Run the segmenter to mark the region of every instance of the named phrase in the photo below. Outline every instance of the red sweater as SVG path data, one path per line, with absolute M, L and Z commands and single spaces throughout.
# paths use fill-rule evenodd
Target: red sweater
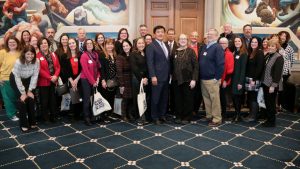
M 95 51 L 94 54 L 96 55 L 96 59 L 94 60 L 89 57 L 87 53 L 88 52 L 84 52 L 81 56 L 80 61 L 80 63 L 82 67 L 81 78 L 83 79 L 87 79 L 91 85 L 95 84 L 97 79 L 95 79 L 95 77 L 100 78 L 100 73 L 99 71 L 100 67 L 100 63 L 98 57 L 98 55 Z
M 44 57 L 40 51 L 37 55 L 37 59 L 41 60 L 40 61 L 40 69 L 38 81 L 37 86 L 50 86 L 51 82 L 51 78 L 50 71 L 48 65 L 48 63 L 45 57 L 45 55 Z M 54 72 L 55 70 L 54 76 L 59 77 L 60 71 L 60 66 L 58 58 L 54 52 L 52 52 L 51 55 L 53 61 L 54 67 Z
M 234 70 L 234 60 L 233 53 L 228 49 L 230 48 L 226 48 L 224 54 L 225 56 L 224 61 L 225 59 L 224 71 L 223 73 L 221 82 L 223 83 L 224 81 L 225 80 L 228 86 L 231 82 L 231 76 Z

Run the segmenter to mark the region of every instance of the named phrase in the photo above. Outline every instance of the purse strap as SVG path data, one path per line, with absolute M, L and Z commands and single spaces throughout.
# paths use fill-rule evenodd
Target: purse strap
M 140 85 L 140 93 L 144 93 L 143 83 L 143 79 L 142 78 Z

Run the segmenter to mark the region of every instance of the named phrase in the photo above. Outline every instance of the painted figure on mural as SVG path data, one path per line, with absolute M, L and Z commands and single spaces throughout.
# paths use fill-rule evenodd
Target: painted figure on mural
M 246 14 L 249 14 L 253 12 L 256 7 L 257 3 L 257 0 L 247 0 L 249 1 L 249 5 L 247 9 L 245 11 Z M 229 3 L 238 4 L 240 3 L 240 0 L 229 0 Z
M 5 33 L 8 29 L 18 24 L 19 22 L 24 21 L 26 22 L 27 20 L 27 15 L 26 10 L 28 6 L 27 0 L 8 0 L 4 3 L 2 11 L 3 15 L 2 20 L 3 24 L 0 29 L 0 34 L 1 34 Z
M 77 7 L 84 5 L 82 4 L 86 2 L 89 0 L 71 0 L 67 1 L 59 0 L 49 0 L 49 4 L 52 10 L 60 15 L 64 17 L 68 15 L 67 14 Z M 110 8 L 111 12 L 112 12 L 116 13 L 126 9 L 127 8 L 125 2 L 125 0 L 98 0 Z
M 78 26 L 95 25 L 115 24 L 116 22 L 115 20 L 111 20 L 112 16 L 123 20 L 127 18 L 120 18 L 121 14 L 127 13 L 127 7 L 126 0 L 72 0 L 68 1 L 58 0 L 49 0 L 48 3 L 49 7 L 42 12 L 45 14 L 50 12 L 61 17 L 58 22 L 62 22 L 65 24 L 72 23 Z M 123 21 L 121 24 L 124 25 Z

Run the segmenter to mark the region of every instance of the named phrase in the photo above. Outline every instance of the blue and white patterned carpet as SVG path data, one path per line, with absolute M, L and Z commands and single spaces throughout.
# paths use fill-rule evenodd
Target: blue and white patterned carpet
M 74 169 L 81 168 L 101 168 L 105 169 L 116 168 L 126 168 L 130 169 L 139 168 L 159 169 L 180 168 L 202 168 L 206 169 L 219 168 L 255 168 L 259 169 L 300 168 L 300 114 L 284 113 L 277 114 L 277 127 L 273 128 L 265 128 L 261 127 L 260 123 L 246 123 L 242 122 L 237 124 L 226 123 L 216 128 L 208 127 L 206 122 L 200 120 L 194 121 L 190 124 L 186 125 L 168 124 L 159 125 L 149 124 L 143 127 L 121 121 L 105 125 L 96 124 L 91 127 L 86 127 L 82 121 L 71 123 L 67 120 L 63 120 L 55 124 L 44 125 L 40 125 L 37 131 L 26 133 L 22 133 L 19 128 L 17 122 L 13 122 L 7 119 L 3 111 L 0 114 L 0 168 L 14 169 L 49 168 L 70 168 Z

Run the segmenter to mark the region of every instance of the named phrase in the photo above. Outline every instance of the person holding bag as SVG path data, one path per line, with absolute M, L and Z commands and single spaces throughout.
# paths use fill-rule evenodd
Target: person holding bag
M 257 100 L 258 92 L 260 85 L 260 81 L 262 73 L 264 66 L 264 54 L 262 50 L 261 51 L 262 44 L 261 39 L 258 37 L 253 37 L 250 41 L 249 49 L 248 60 L 246 68 L 246 81 L 245 88 L 247 92 L 247 99 L 249 107 L 249 116 L 242 120 L 250 122 L 255 121 L 256 121 L 257 114 L 259 110 L 259 108 Z
M 101 69 L 101 86 L 100 90 L 103 95 L 104 98 L 108 101 L 112 108 L 114 105 L 114 101 L 117 89 L 119 87 L 119 83 L 116 76 L 117 74 L 116 60 L 117 54 L 115 50 L 114 40 L 112 39 L 106 39 L 104 47 L 104 51 L 100 57 Z M 106 122 L 108 122 L 112 121 L 112 114 L 113 110 L 108 110 L 110 111 L 105 112 L 103 117 Z
M 91 101 L 90 103 L 90 98 L 94 93 L 94 89 L 97 88 L 99 82 L 100 74 L 100 70 L 99 72 L 100 66 L 101 66 L 99 61 L 97 52 L 95 52 L 94 42 L 90 39 L 86 39 L 83 46 L 84 51 L 82 55 L 81 54 L 80 62 L 82 69 L 81 76 L 80 74 L 82 88 L 83 100 L 83 111 L 85 124 L 88 126 L 92 126 L 91 120 L 92 116 L 92 112 L 90 111 Z M 77 87 L 74 85 L 73 83 L 73 87 Z
M 188 47 L 188 40 L 187 35 L 181 34 L 179 37 L 179 47 L 176 51 L 173 60 L 172 82 L 174 83 L 175 109 L 176 118 L 175 122 L 181 124 L 188 124 L 191 119 L 192 114 L 193 110 L 194 100 L 194 89 L 196 85 L 196 81 L 198 80 L 199 72 L 199 67 L 194 50 Z
M 137 46 L 136 47 L 130 56 L 129 59 L 132 72 L 132 86 L 133 110 L 133 114 L 139 114 L 138 108 L 137 95 L 139 94 L 140 90 L 140 83 L 142 80 L 144 87 L 144 88 L 147 98 L 148 98 L 149 98 L 149 94 L 148 75 L 146 60 L 145 51 L 145 45 L 146 47 L 145 41 L 143 37 L 141 37 L 136 40 L 136 44 L 133 46 Z M 147 109 L 145 113 L 139 120 L 138 124 L 141 125 L 147 124 L 151 119 L 151 111 L 149 111 L 150 106 L 147 106 Z M 150 98 L 148 99 L 148 103 L 149 103 Z
M 137 114 L 133 114 L 132 109 L 132 88 L 131 81 L 132 83 L 131 76 L 131 69 L 129 60 L 131 53 L 132 49 L 132 45 L 130 41 L 128 39 L 124 39 L 122 43 L 122 53 L 117 56 L 116 60 L 117 74 L 117 78 L 120 85 L 119 88 L 122 99 L 122 118 L 127 121 L 128 119 L 132 121 L 133 121 L 139 116 Z
M 51 43 L 47 38 L 44 37 L 39 40 L 38 44 L 40 52 L 37 55 L 37 59 L 39 59 L 40 63 L 40 68 L 38 81 L 37 85 L 39 89 L 39 93 L 41 102 L 41 106 L 42 118 L 44 122 L 48 122 L 50 118 L 51 123 L 56 121 L 57 104 L 56 102 L 55 89 L 56 84 L 57 86 L 57 82 L 60 72 L 60 67 L 59 60 L 57 56 L 54 52 L 49 52 L 49 47 Z M 49 119 L 49 115 L 50 113 L 50 117 Z
M 81 88 L 80 82 L 81 64 L 79 63 L 81 54 L 80 54 L 77 43 L 76 39 L 72 38 L 69 38 L 68 42 L 68 46 L 66 54 L 66 56 L 61 58 L 61 71 L 60 76 L 62 79 L 63 83 L 69 83 L 69 89 L 71 97 L 70 114 L 71 112 L 72 119 L 76 118 L 78 120 L 82 109 L 81 107 L 82 105 L 79 100 L 81 96 L 79 95 Z M 75 97 L 79 97 L 79 98 L 73 98 Z
M 37 128 L 36 123 L 35 112 L 34 105 L 35 107 L 34 96 L 34 91 L 36 87 L 39 73 L 40 65 L 39 60 L 36 59 L 36 54 L 35 50 L 33 46 L 28 45 L 24 47 L 20 57 L 16 62 L 10 76 L 10 83 L 16 94 L 17 98 L 19 98 L 17 102 L 17 106 L 19 110 L 20 123 L 20 127 L 23 132 L 27 132 L 29 129 L 33 129 Z

